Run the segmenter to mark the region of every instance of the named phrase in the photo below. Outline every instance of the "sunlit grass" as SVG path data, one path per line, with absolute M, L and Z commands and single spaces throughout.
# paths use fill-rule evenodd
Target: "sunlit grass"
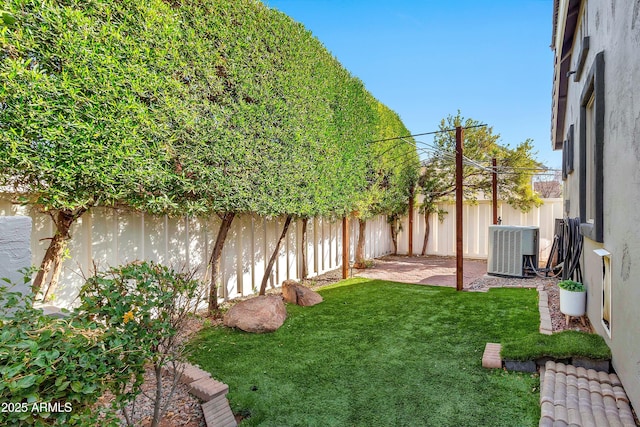
M 352 279 L 321 290 L 325 302 L 313 307 L 287 306 L 289 317 L 281 329 L 271 334 L 255 335 L 224 328 L 207 328 L 193 343 L 193 361 L 230 386 L 229 399 L 234 411 L 251 415 L 241 425 L 306 426 L 535 426 L 539 419 L 539 379 L 535 376 L 481 368 L 482 353 L 487 342 L 502 342 L 536 333 L 539 322 L 536 291 L 525 289 L 493 289 L 486 293 L 457 292 L 451 288 L 410 285 L 374 280 Z
M 601 336 L 577 331 L 565 331 L 551 335 L 545 335 L 538 333 L 531 334 L 524 337 L 504 342 L 502 349 L 502 354 L 503 358 L 514 360 L 533 360 L 542 357 L 551 357 L 557 359 L 565 359 L 574 356 L 579 356 L 602 360 L 611 358 L 611 351 Z

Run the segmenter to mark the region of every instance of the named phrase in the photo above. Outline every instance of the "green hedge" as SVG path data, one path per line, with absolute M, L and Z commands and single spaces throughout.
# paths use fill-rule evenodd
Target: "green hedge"
M 0 184 L 13 184 L 26 195 L 23 201 L 50 209 L 72 209 L 102 205 L 123 205 L 151 212 L 191 212 L 197 214 L 250 211 L 265 214 L 325 215 L 348 212 L 367 185 L 367 173 L 373 168 L 374 154 L 367 142 L 377 138 L 392 112 L 380 112 L 377 100 L 301 24 L 255 0 L 151 1 L 131 2 L 88 0 L 44 1 L 12 0 L 5 2 L 6 16 L 0 34 L 0 171 Z M 396 116 L 392 133 L 404 127 Z

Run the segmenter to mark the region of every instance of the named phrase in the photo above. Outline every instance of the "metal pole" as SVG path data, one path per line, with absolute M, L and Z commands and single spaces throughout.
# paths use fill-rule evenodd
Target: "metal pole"
M 413 187 L 410 192 L 409 204 L 408 223 L 409 221 L 408 228 L 409 228 L 408 233 L 408 256 L 411 257 L 413 256 L 413 222 L 414 216 L 413 218 L 414 210 L 414 192 Z
M 342 220 L 342 278 L 346 280 L 349 276 L 349 230 L 348 231 L 349 222 L 347 216 L 345 215 Z
M 497 184 L 497 162 L 496 158 L 492 158 L 492 200 L 493 222 L 493 226 L 498 224 L 497 201 L 497 193 L 498 189 Z
M 463 288 L 463 130 L 461 126 L 457 126 L 456 129 L 456 290 L 460 292 Z

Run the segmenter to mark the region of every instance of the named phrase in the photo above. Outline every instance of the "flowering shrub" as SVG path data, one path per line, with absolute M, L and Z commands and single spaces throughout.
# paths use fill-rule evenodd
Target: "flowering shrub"
M 99 417 L 101 426 L 117 425 L 112 414 L 98 414 L 91 408 L 106 388 L 110 368 L 109 361 L 113 359 L 114 352 L 105 348 L 101 342 L 102 330 L 76 319 L 54 319 L 43 314 L 41 310 L 33 307 L 33 296 L 10 291 L 10 286 L 2 284 L 0 288 L 0 388 L 0 425 L 34 425 L 95 426 Z
M 132 424 L 132 410 L 127 410 L 127 405 L 139 394 L 146 363 L 153 363 L 158 391 L 162 388 L 162 368 L 175 361 L 183 360 L 183 346 L 177 334 L 181 326 L 200 301 L 199 283 L 192 278 L 192 274 L 178 273 L 164 266 L 151 262 L 136 262 L 100 273 L 88 279 L 80 293 L 81 304 L 78 310 L 80 316 L 93 319 L 97 327 L 102 327 L 105 331 L 101 339 L 107 349 L 119 355 L 110 362 L 112 372 L 123 372 L 127 375 L 112 376 L 109 386 L 116 397 L 115 405 L 121 408 L 128 424 Z M 164 407 L 170 396 L 160 399 L 160 394 L 156 394 L 154 418 L 152 425 L 156 425 L 162 416 Z
M 146 364 L 151 363 L 155 369 L 158 390 L 162 389 L 162 368 L 171 363 L 183 359 L 183 347 L 178 335 L 179 328 L 199 302 L 199 285 L 189 274 L 177 273 L 166 267 L 153 263 L 133 263 L 98 274 L 88 279 L 80 294 L 81 306 L 66 319 L 55 319 L 45 315 L 38 309 L 33 307 L 33 296 L 10 291 L 9 286 L 0 287 L 0 425 L 119 426 L 114 409 L 121 409 L 127 423 L 133 425 L 132 411 L 127 409 L 127 404 L 133 401 L 140 391 Z M 96 403 L 107 389 L 115 395 L 112 407 L 96 412 Z M 157 426 L 170 395 L 163 398 L 157 393 L 153 424 Z

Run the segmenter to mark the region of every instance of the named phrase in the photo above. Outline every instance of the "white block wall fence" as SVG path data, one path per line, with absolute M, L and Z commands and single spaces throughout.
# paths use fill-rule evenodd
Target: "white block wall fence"
M 187 217 L 178 218 L 160 217 L 105 208 L 94 208 L 83 216 L 72 229 L 69 256 L 64 262 L 60 284 L 53 303 L 60 306 L 72 306 L 85 277 L 90 274 L 94 263 L 101 269 L 137 260 L 151 260 L 171 266 L 176 269 L 197 269 L 200 278 L 206 279 L 207 265 L 220 221 L 215 218 L 209 220 Z M 284 218 L 264 218 L 253 215 L 240 215 L 234 221 L 223 250 L 221 297 L 233 298 L 254 293 L 261 282 L 266 265 L 282 229 Z M 319 218 L 308 221 L 308 270 L 311 277 L 340 267 L 342 254 L 342 222 Z M 481 202 L 476 205 L 467 205 L 465 209 L 465 257 L 486 258 L 488 229 L 491 219 L 491 202 Z M 553 218 L 562 216 L 561 199 L 553 199 L 528 214 L 522 214 L 505 205 L 499 211 L 505 225 L 539 225 L 541 229 L 541 249 L 549 246 L 553 235 Z M 54 225 L 48 216 L 30 212 L 27 208 L 12 204 L 5 198 L 0 200 L 0 216 L 31 216 L 33 223 L 31 238 L 32 263 L 38 267 L 54 232 Z M 292 223 L 272 273 L 270 286 L 280 286 L 285 279 L 298 279 L 301 269 L 300 251 L 301 233 L 301 220 Z M 428 253 L 436 255 L 455 255 L 455 218 L 453 205 L 444 205 L 449 212 L 442 224 L 433 219 Z M 384 215 L 369 221 L 367 227 L 366 258 L 374 258 L 389 254 L 394 250 L 389 226 Z M 424 232 L 424 218 L 416 210 L 414 218 L 414 253 L 420 253 Z M 406 218 L 399 239 L 399 253 L 408 253 L 408 224 Z M 358 233 L 357 221 L 350 221 L 350 254 L 353 261 Z
M 525 213 L 513 208 L 507 204 L 499 202 L 498 215 L 502 220 L 502 225 L 523 226 L 538 226 L 540 230 L 540 254 L 539 259 L 546 262 L 553 242 L 555 223 L 555 218 L 563 218 L 563 203 L 561 197 L 552 199 L 544 199 L 542 205 Z M 484 259 L 488 258 L 488 228 L 492 223 L 492 204 L 490 200 L 482 200 L 475 203 L 465 203 L 463 213 L 463 243 L 464 257 L 471 258 Z M 426 254 L 446 256 L 455 256 L 456 244 L 456 232 L 455 203 L 439 204 L 440 208 L 448 212 L 441 224 L 435 214 L 430 216 L 430 235 Z M 420 214 L 417 207 L 414 211 L 413 242 L 413 254 L 420 254 L 423 244 L 425 228 L 425 222 L 424 215 Z M 399 237 L 398 253 L 408 253 L 408 218 L 405 217 L 402 224 L 403 232 Z

